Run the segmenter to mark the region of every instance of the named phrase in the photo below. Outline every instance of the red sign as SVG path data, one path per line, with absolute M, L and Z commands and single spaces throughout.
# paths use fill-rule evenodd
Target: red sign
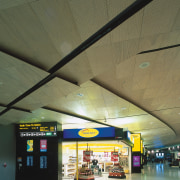
M 111 152 L 111 161 L 118 161 L 118 152 L 113 152 L 115 151 Z
M 91 152 L 89 151 L 83 151 L 83 162 L 90 162 L 90 156 Z
M 40 140 L 40 152 L 47 152 L 47 140 L 43 139 L 44 140 Z

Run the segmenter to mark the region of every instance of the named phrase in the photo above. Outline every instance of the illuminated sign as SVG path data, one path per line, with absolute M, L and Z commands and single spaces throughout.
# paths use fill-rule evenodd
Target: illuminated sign
M 20 136 L 20 137 L 41 136 L 39 137 L 48 136 L 57 136 L 57 123 L 55 122 L 43 122 L 41 123 L 26 123 L 18 124 L 17 127 L 18 132 Z
M 144 151 L 143 145 L 143 141 L 141 139 L 141 151 L 142 155 Z
M 63 138 L 66 139 L 70 139 L 87 138 L 94 138 L 115 137 L 115 128 L 113 127 L 108 127 L 106 128 L 101 128 L 85 129 L 64 129 L 63 134 Z
M 27 140 L 27 152 L 33 152 L 33 140 Z
M 156 158 L 164 158 L 164 153 L 156 153 Z
M 47 152 L 47 140 L 45 139 L 41 140 L 40 141 L 40 152 Z
M 78 132 L 79 136 L 83 137 L 87 137 L 88 138 L 97 136 L 99 133 L 100 132 L 96 129 L 83 129 Z
M 135 134 L 131 134 L 131 139 L 134 139 L 134 147 L 132 149 L 133 152 L 137 151 L 141 151 L 141 134 L 139 133 Z
M 140 156 L 133 156 L 133 167 L 140 167 Z

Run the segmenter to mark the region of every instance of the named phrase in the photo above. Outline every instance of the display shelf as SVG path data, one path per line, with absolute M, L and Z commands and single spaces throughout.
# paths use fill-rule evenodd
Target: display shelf
M 76 157 L 73 156 L 69 156 L 69 158 L 68 162 L 71 163 L 76 163 Z
M 111 162 L 106 162 L 105 165 L 105 172 L 109 172 L 112 167 L 113 167 L 113 163 Z
M 64 173 L 64 177 L 73 177 L 75 175 L 76 169 L 76 157 L 74 156 L 69 156 L 67 161 L 66 162 L 68 163 L 63 164 Z

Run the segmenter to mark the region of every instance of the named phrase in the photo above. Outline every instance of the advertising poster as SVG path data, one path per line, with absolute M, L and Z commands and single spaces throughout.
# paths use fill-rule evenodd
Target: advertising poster
M 128 147 L 123 147 L 121 150 L 121 154 L 125 156 L 129 155 L 128 154 Z
M 111 161 L 118 161 L 118 152 L 113 152 L 115 151 L 111 152 Z
M 27 140 L 27 152 L 33 152 L 33 140 Z
M 47 152 L 47 140 L 45 139 L 41 140 L 40 141 L 40 152 Z
M 30 165 L 32 168 L 33 164 L 33 156 L 27 156 L 27 164 L 28 168 Z
M 140 162 L 140 156 L 133 156 L 133 167 L 140 167 L 141 163 L 140 164 L 141 160 Z
M 83 162 L 90 162 L 90 153 L 91 155 L 90 151 L 83 151 Z
M 47 156 L 40 156 L 40 168 L 42 169 L 47 168 Z

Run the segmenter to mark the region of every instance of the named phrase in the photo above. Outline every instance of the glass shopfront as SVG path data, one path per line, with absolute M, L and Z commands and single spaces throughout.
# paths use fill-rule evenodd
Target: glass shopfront
M 103 176 L 103 174 L 111 172 L 111 171 L 115 166 L 119 165 L 119 167 L 122 167 L 125 173 L 131 173 L 131 147 L 119 140 L 109 140 L 105 141 L 84 141 L 78 142 L 78 146 L 76 142 L 63 142 L 62 145 L 62 164 L 63 162 L 62 170 L 63 178 L 70 178 L 74 179 L 76 177 L 77 163 L 78 165 L 78 170 L 83 172 L 83 168 L 87 167 L 89 170 L 93 172 L 94 177 Z M 77 162 L 78 159 L 78 164 Z

